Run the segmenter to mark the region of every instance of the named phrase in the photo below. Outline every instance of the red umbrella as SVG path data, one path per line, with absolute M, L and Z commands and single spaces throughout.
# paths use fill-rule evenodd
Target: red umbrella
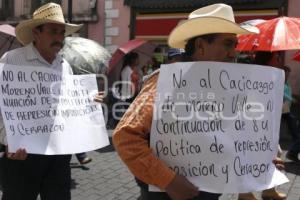
M 236 49 L 240 51 L 276 51 L 291 50 L 300 49 L 300 18 L 284 17 L 278 17 L 264 22 L 255 26 L 259 28 L 260 32 L 259 34 L 255 34 L 243 35 L 239 36 L 239 43 Z
M 138 53 L 146 54 L 147 55 L 151 56 L 153 55 L 148 55 L 153 53 L 155 47 L 156 46 L 151 43 L 147 41 L 140 39 L 133 39 L 122 45 L 116 50 L 112 56 L 111 61 L 110 59 L 108 73 L 112 72 L 118 63 L 121 61 L 125 54 L 130 53 L 128 52 L 134 51 Z
M 157 46 L 147 41 L 140 39 L 133 39 L 122 45 L 115 51 L 110 60 L 109 63 L 108 73 L 109 77 L 109 85 L 111 85 L 111 83 L 115 81 L 119 78 L 123 61 L 123 57 L 128 53 L 132 51 L 137 52 L 139 55 L 140 62 L 140 66 L 143 66 L 148 60 L 152 58 L 154 49 Z
M 300 51 L 296 52 L 297 53 L 293 56 L 293 60 L 298 61 L 300 61 Z

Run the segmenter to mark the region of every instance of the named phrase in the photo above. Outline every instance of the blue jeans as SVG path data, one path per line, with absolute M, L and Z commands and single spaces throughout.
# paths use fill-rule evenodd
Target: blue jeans
M 76 157 L 79 162 L 83 160 L 83 159 L 87 157 L 87 154 L 85 152 L 81 153 L 75 154 Z

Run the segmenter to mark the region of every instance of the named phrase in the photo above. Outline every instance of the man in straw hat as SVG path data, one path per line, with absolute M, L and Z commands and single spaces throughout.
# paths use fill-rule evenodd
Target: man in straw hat
M 190 199 L 213 200 L 218 199 L 221 194 L 214 194 L 202 191 L 196 187 L 184 177 L 177 174 L 155 155 L 149 145 L 150 132 L 153 115 L 153 106 L 156 93 L 156 88 L 159 72 L 153 74 L 145 83 L 143 88 L 133 103 L 129 108 L 117 126 L 113 135 L 113 142 L 116 149 L 121 158 L 131 171 L 136 177 L 137 182 L 141 189 L 141 193 L 140 200 L 163 200 L 167 199 L 182 200 Z M 168 39 L 168 44 L 174 48 L 181 48 L 185 49 L 184 61 L 210 61 L 231 62 L 235 60 L 235 47 L 237 43 L 237 34 L 259 33 L 257 29 L 251 26 L 245 27 L 241 27 L 235 23 L 232 8 L 224 4 L 214 4 L 196 10 L 189 15 L 189 18 L 176 26 L 171 33 Z M 154 185 L 166 192 L 149 192 L 148 188 L 148 184 Z
M 71 176 L 71 172 L 69 163 L 72 155 L 57 155 L 51 156 L 47 155 L 27 154 L 26 149 L 20 149 L 13 153 L 7 152 L 3 159 L 3 200 L 35 200 L 40 193 L 41 199 L 66 200 L 71 199 L 70 190 Z M 80 29 L 81 25 L 70 24 L 65 22 L 62 10 L 59 4 L 49 3 L 35 10 L 32 19 L 21 22 L 16 28 L 16 37 L 25 47 L 13 50 L 8 52 L 1 58 L 1 62 L 7 64 L 26 66 L 43 66 L 67 73 L 72 73 L 70 65 L 62 58 L 57 54 L 62 47 L 65 36 L 72 34 Z M 4 131 L 3 122 L 1 118 L 1 134 L 3 139 Z M 6 144 L 5 139 L 1 142 Z

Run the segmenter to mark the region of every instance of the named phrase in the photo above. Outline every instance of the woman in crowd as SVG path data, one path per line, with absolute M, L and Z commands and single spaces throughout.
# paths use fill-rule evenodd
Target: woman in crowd
M 121 82 L 122 80 L 120 91 L 122 101 L 123 100 L 127 102 L 131 103 L 137 95 L 140 88 L 140 85 L 139 85 L 141 77 L 140 76 L 138 67 L 139 63 L 139 55 L 135 52 L 131 52 L 125 56 L 125 58 L 121 72 Z

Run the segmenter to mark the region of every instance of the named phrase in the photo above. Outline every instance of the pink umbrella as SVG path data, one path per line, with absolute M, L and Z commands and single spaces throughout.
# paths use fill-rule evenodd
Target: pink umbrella
M 108 73 L 110 85 L 120 77 L 121 69 L 123 61 L 123 57 L 128 53 L 132 51 L 133 51 L 139 54 L 140 62 L 140 66 L 143 66 L 146 62 L 152 58 L 154 49 L 157 46 L 145 40 L 139 39 L 133 39 L 122 45 L 115 51 L 110 60 L 109 63 Z
M 15 33 L 15 28 L 12 26 L 8 24 L 4 24 L 0 25 L 0 32 L 5 33 L 8 35 L 16 37 L 14 36 L 16 36 Z
M 293 60 L 298 61 L 300 62 L 300 51 L 299 51 L 297 52 L 296 53 L 293 57 Z
M 4 24 L 0 25 L 0 56 L 6 52 L 7 51 L 11 49 L 17 48 L 22 46 L 21 45 L 15 38 L 15 28 L 12 26 L 7 24 Z

